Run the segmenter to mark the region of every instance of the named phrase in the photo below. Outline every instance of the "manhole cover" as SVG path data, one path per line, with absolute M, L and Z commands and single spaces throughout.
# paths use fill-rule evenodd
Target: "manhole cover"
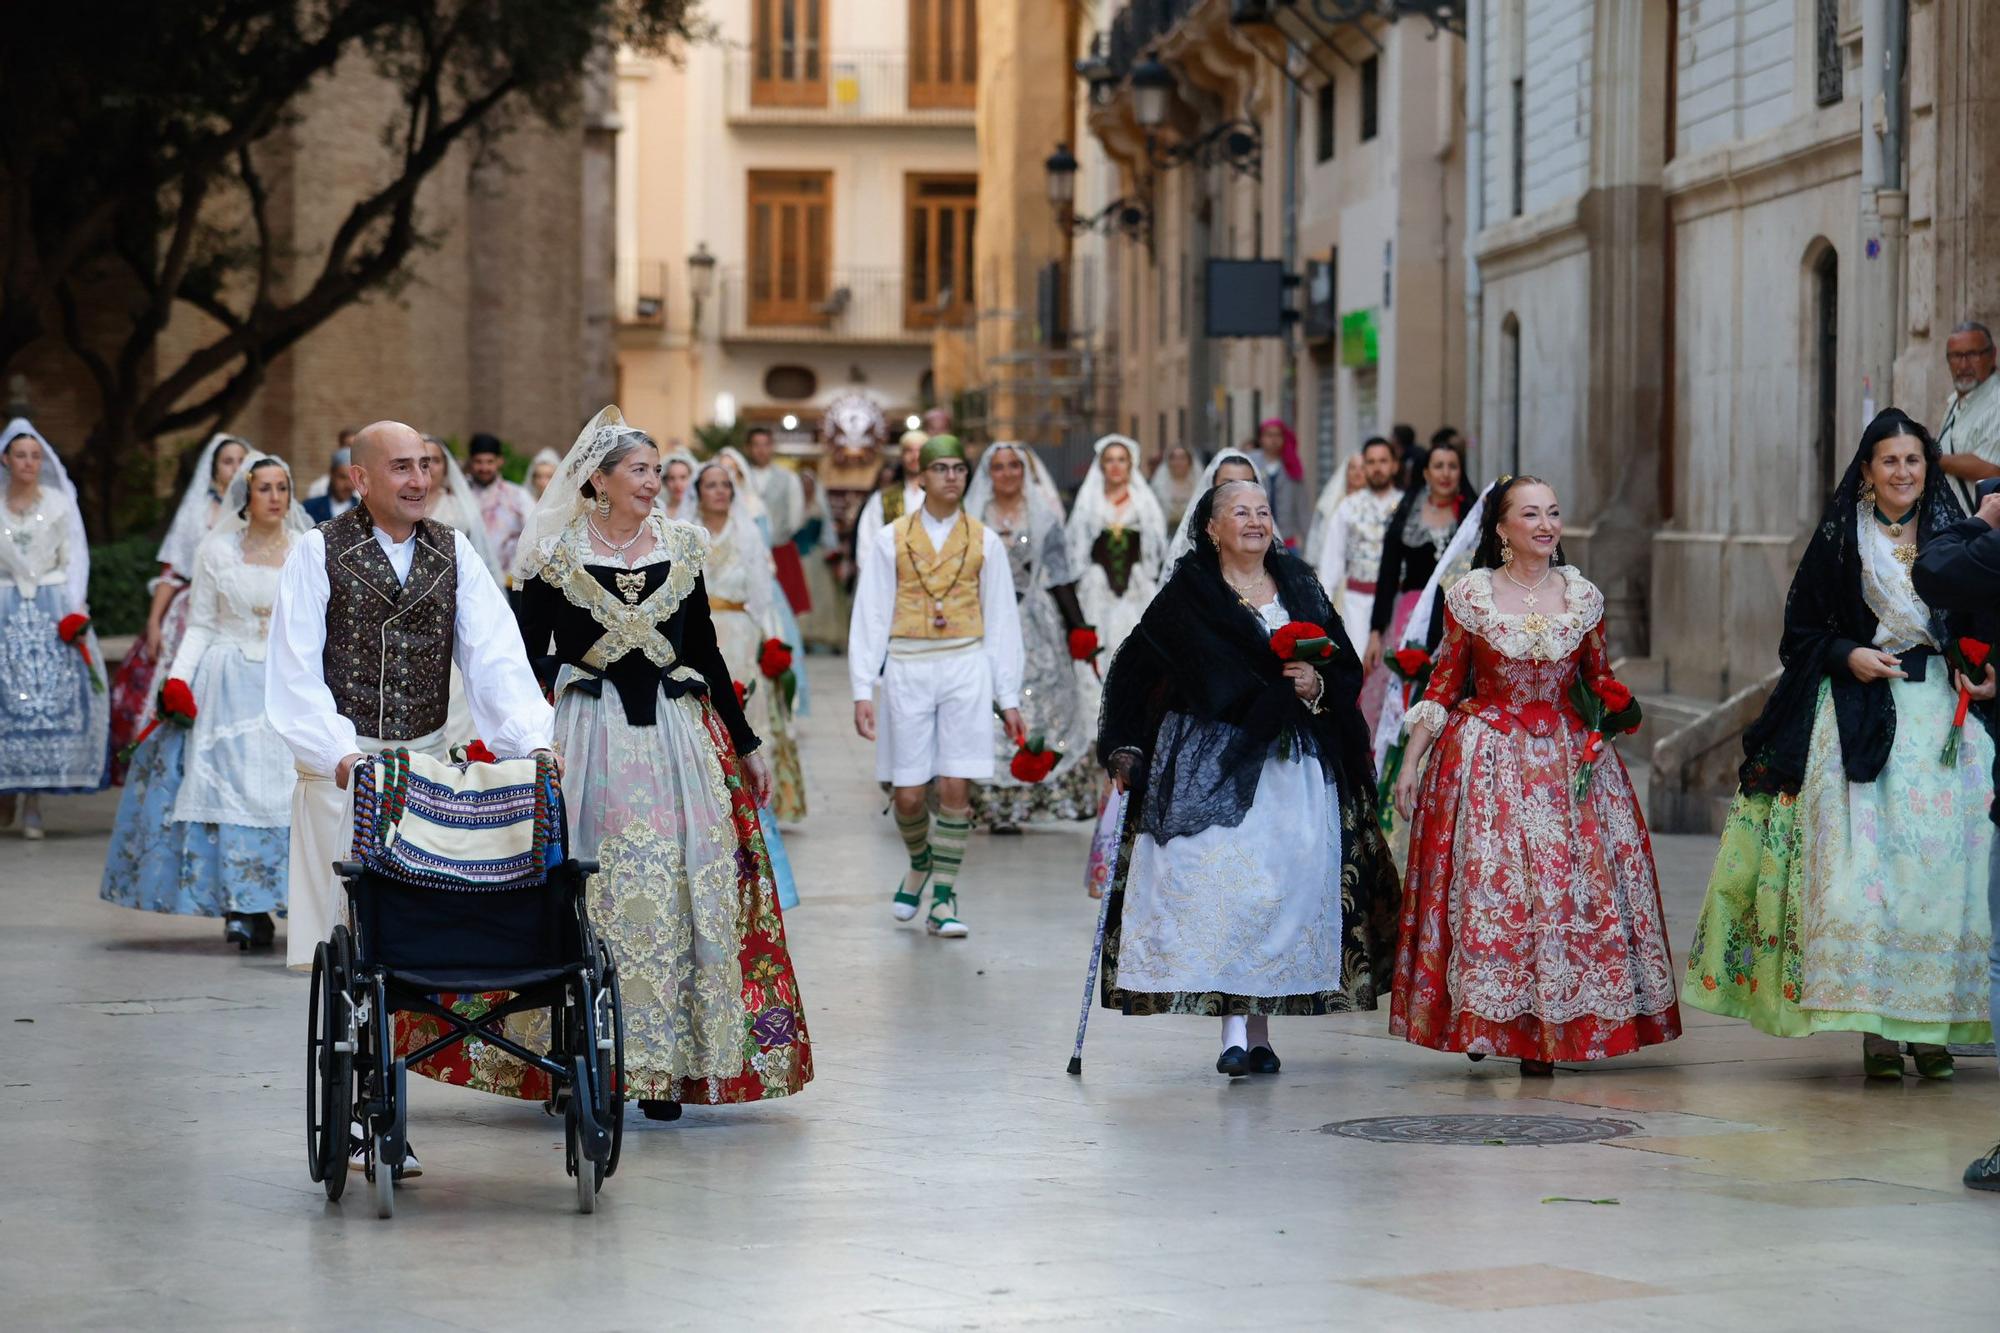
M 1637 1124 L 1613 1119 L 1552 1116 L 1479 1114 L 1461 1115 L 1379 1117 L 1336 1122 L 1321 1127 L 1321 1133 L 1378 1142 L 1443 1145 L 1540 1146 L 1595 1142 L 1631 1135 L 1639 1130 Z

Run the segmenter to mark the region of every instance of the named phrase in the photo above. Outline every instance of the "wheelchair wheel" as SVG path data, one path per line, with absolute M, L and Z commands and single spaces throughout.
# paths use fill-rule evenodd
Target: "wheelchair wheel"
M 603 1180 L 604 1170 L 602 1165 L 591 1162 L 583 1155 L 577 1101 L 573 1097 L 565 1118 L 566 1140 L 566 1157 L 575 1180 L 578 1211 L 584 1214 L 595 1213 L 597 1189 Z
M 602 1170 L 603 1177 L 608 1178 L 615 1174 L 622 1152 L 622 1128 L 625 1111 L 625 1033 L 617 972 L 608 947 L 601 940 L 596 944 L 603 987 L 609 992 L 609 1010 L 614 1032 L 610 1066 L 605 1083 L 606 1095 L 602 1102 L 602 1113 L 611 1133 L 611 1148 Z
M 337 941 L 316 946 L 310 988 L 306 1093 L 308 1165 L 311 1178 L 324 1186 L 328 1200 L 338 1200 L 344 1188 L 347 1171 L 347 1105 L 350 1099 L 351 1054 L 335 1050 L 335 1043 L 345 1039 L 345 1003 L 347 976 Z
M 350 1127 L 354 1101 L 354 1050 L 340 1051 L 328 1048 L 328 1060 L 323 1064 L 322 1123 L 324 1150 L 325 1188 L 329 1201 L 338 1201 L 344 1191 L 351 1156 Z M 326 1023 L 330 1041 L 343 1041 L 351 1034 L 347 1019 L 352 1002 L 354 981 L 352 936 L 345 924 L 336 925 L 327 946 L 336 988 L 328 997 Z
M 377 1213 L 379 1218 L 386 1219 L 392 1218 L 394 1213 L 393 1192 L 395 1169 L 385 1162 L 386 1137 L 377 1135 L 373 1141 L 373 1168 L 372 1175 Z

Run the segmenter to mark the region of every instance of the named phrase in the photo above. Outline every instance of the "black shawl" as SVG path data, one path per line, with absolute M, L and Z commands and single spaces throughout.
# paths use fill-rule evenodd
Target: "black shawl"
M 1854 648 L 1871 645 L 1880 623 L 1862 592 L 1862 558 L 1858 543 L 1862 469 L 1882 439 L 1906 435 L 1923 440 L 1926 458 L 1925 487 L 1918 504 L 1919 547 L 1965 516 L 1939 463 L 1938 449 L 1922 427 L 1892 407 L 1876 415 L 1826 508 L 1789 587 L 1779 652 L 1783 673 L 1758 718 L 1743 734 L 1745 760 L 1738 773 L 1745 791 L 1796 794 L 1803 779 L 1821 679 L 1830 680 L 1844 770 L 1850 782 L 1873 782 L 1886 764 L 1895 730 L 1895 711 L 1888 679 L 1862 682 L 1853 676 L 1846 660 Z M 1931 633 L 1939 645 L 1949 644 L 1960 619 L 1932 612 Z

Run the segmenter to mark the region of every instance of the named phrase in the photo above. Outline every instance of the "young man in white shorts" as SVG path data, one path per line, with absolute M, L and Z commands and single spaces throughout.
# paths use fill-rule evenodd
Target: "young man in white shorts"
M 955 889 L 970 829 L 969 784 L 993 778 L 995 707 L 1010 735 L 1018 735 L 1023 652 L 1008 558 L 999 538 L 960 508 L 970 470 L 958 439 L 945 434 L 928 440 L 919 457 L 923 504 L 864 538 L 874 545 L 857 581 L 848 652 L 857 733 L 876 744 L 876 777 L 893 785 L 896 821 L 911 863 L 891 902 L 897 921 L 915 917 L 926 881 L 933 889 L 926 930 L 942 938 L 963 938 L 970 932 L 958 917 Z M 937 782 L 939 811 L 934 823 L 928 813 L 928 787 Z

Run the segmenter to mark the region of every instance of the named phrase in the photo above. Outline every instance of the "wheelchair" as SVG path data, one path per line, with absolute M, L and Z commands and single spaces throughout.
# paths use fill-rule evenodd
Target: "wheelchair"
M 341 1199 L 350 1169 L 350 1124 L 362 1123 L 365 1169 L 379 1217 L 393 1216 L 395 1176 L 406 1154 L 407 1068 L 458 1043 L 477 1039 L 549 1075 L 555 1094 L 549 1106 L 565 1120 L 565 1166 L 574 1179 L 578 1211 L 594 1213 L 598 1191 L 619 1163 L 624 1107 L 624 1029 L 615 960 L 588 920 L 584 888 L 597 863 L 572 857 L 551 868 L 542 884 L 477 893 L 398 881 L 352 860 L 334 864 L 348 899 L 353 927 L 342 923 L 316 948 L 311 976 L 306 1097 L 309 1171 L 331 1202 Z M 525 1049 L 500 1030 L 506 1017 L 539 1009 L 550 1010 L 550 1049 L 544 1054 Z M 393 1016 L 398 1013 L 426 1014 L 444 1023 L 445 1033 L 403 1054 L 395 1053 Z M 437 995 L 513 991 L 513 997 L 473 1020 L 438 1003 Z

